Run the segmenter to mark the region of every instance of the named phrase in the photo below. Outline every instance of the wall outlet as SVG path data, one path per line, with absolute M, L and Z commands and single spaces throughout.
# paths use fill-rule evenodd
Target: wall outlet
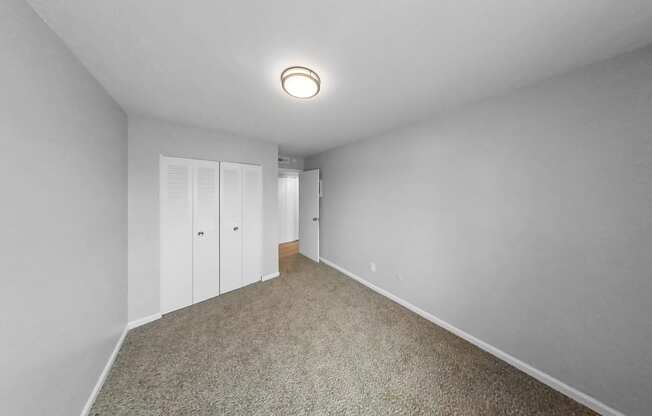
M 369 267 L 372 272 L 376 272 L 376 266 L 375 262 L 370 262 L 369 265 Z
M 399 273 L 396 274 L 396 279 L 400 281 L 404 280 L 403 279 L 403 276 Z

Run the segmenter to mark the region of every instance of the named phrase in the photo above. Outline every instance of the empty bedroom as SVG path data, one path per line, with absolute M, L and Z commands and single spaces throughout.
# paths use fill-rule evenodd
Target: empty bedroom
M 466 0 L 344 1 L 0 0 L 0 220 L 0 416 L 428 415 L 439 416 L 647 416 L 652 414 L 652 2 L 648 0 Z

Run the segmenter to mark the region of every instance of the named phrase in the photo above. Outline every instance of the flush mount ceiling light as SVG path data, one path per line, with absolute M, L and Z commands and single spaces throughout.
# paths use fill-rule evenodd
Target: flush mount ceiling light
M 285 92 L 294 97 L 305 99 L 314 97 L 319 93 L 321 81 L 318 75 L 313 71 L 305 67 L 295 66 L 284 70 L 281 75 L 281 85 Z

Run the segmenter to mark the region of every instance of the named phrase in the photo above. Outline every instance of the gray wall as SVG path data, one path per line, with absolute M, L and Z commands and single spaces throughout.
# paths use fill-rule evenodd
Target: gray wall
M 442 319 L 629 415 L 647 415 L 652 407 L 652 127 L 652 49 L 648 48 L 576 71 L 516 92 L 453 111 L 424 123 L 329 151 L 307 160 L 306 168 L 321 168 L 324 188 L 320 217 L 322 256 Z M 377 263 L 377 273 L 369 272 L 370 261 Z
M 160 313 L 159 246 L 159 155 L 260 164 L 263 168 L 263 274 L 278 273 L 278 234 L 277 225 L 278 198 L 277 194 L 278 150 L 276 145 L 259 141 L 230 136 L 226 134 L 144 118 L 129 117 L 129 165 L 128 169 L 129 233 L 129 321 Z
M 2 0 L 0 6 L 0 154 L 2 201 L 0 208 L 0 415 L 79 415 L 126 324 L 127 306 L 126 232 L 127 228 L 127 123 L 124 113 L 23 0 Z
M 304 163 L 305 161 L 303 157 L 291 156 L 284 156 L 290 158 L 289 162 L 285 163 L 280 163 L 279 161 L 279 168 L 291 169 L 302 170 L 304 169 Z

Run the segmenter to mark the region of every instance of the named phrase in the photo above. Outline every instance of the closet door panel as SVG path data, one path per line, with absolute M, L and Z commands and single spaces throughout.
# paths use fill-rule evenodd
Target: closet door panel
M 239 288 L 243 285 L 242 280 L 242 205 L 242 170 L 239 164 L 223 162 L 220 166 L 220 294 Z
M 248 165 L 242 165 L 243 187 L 243 228 L 243 285 L 247 285 L 259 281 L 262 276 L 261 268 L 262 250 L 262 169 L 260 166 Z
M 161 157 L 160 162 L 160 250 L 161 312 L 165 313 L 192 304 L 192 274 L 193 264 L 192 229 L 192 161 L 176 158 Z
M 193 247 L 193 303 L 197 303 L 212 297 L 219 295 L 219 167 L 219 163 L 215 162 L 195 160 L 193 174 Z

